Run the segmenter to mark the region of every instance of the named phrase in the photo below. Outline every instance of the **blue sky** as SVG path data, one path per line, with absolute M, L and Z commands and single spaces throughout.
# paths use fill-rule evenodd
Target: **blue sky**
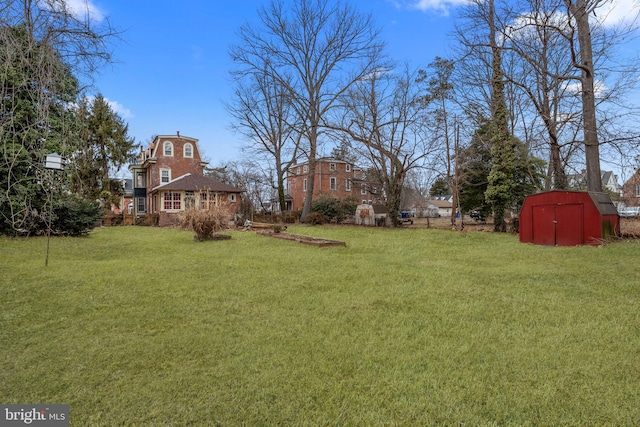
M 229 45 L 237 41 L 237 30 L 243 23 L 257 20 L 257 10 L 261 5 L 268 4 L 268 0 L 223 1 L 219 0 L 94 0 L 89 4 L 97 17 L 108 17 L 112 25 L 124 31 L 115 51 L 116 63 L 105 68 L 95 81 L 96 90 L 109 100 L 113 107 L 129 125 L 130 135 L 146 145 L 154 134 L 175 134 L 177 130 L 183 135 L 197 138 L 206 158 L 213 165 L 241 157 L 240 146 L 244 142 L 229 129 L 230 118 L 224 108 L 224 102 L 231 100 L 231 84 L 228 74 L 231 65 L 228 54 Z M 421 10 L 417 1 L 368 0 L 351 2 L 363 13 L 372 13 L 388 46 L 388 54 L 397 61 L 410 61 L 412 65 L 426 67 L 436 55 L 445 56 L 447 33 L 452 27 L 452 20 L 442 3 L 423 4 Z
M 106 67 L 96 79 L 94 92 L 100 92 L 129 125 L 130 135 L 146 146 L 153 135 L 177 133 L 198 139 L 202 153 L 212 166 L 243 157 L 240 148 L 244 142 L 230 130 L 230 118 L 223 105 L 231 99 L 232 87 L 228 72 L 231 67 L 228 51 L 230 45 L 237 42 L 237 31 L 242 24 L 257 21 L 257 9 L 270 0 L 65 0 L 73 8 L 89 10 L 95 20 L 108 19 L 114 27 L 123 30 L 122 40 L 115 45 L 115 63 Z M 414 67 L 425 67 L 437 56 L 447 56 L 448 37 L 453 29 L 456 8 L 466 0 L 348 0 L 363 13 L 371 13 L 380 28 L 390 57 L 399 62 L 407 61 Z M 633 15 L 628 11 L 637 10 L 638 0 L 617 0 L 616 6 L 608 12 L 600 9 L 598 14 L 614 21 Z

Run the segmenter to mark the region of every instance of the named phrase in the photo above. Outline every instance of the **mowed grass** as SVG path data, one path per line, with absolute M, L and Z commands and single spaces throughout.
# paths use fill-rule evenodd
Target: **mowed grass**
M 98 229 L 85 238 L 52 238 L 49 266 L 44 266 L 46 239 L 0 239 L 0 403 L 70 403 L 72 426 L 294 425 L 298 426 L 529 425 L 639 425 L 640 416 L 640 242 L 622 242 L 600 247 L 555 248 L 520 244 L 514 235 L 419 229 L 404 230 L 296 226 L 290 232 L 346 241 L 347 247 L 318 248 L 244 232 L 232 232 L 232 240 L 197 243 L 189 232 L 171 229 L 128 227 Z

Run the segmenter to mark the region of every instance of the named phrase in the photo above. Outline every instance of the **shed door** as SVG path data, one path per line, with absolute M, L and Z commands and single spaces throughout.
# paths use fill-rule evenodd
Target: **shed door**
M 556 246 L 574 246 L 584 244 L 583 237 L 583 204 L 571 204 L 569 205 L 559 205 L 556 209 L 556 218 L 557 222 L 556 229 Z
M 583 244 L 583 204 L 558 204 L 556 205 L 543 205 L 533 206 L 533 237 L 533 243 L 541 245 L 574 246 Z

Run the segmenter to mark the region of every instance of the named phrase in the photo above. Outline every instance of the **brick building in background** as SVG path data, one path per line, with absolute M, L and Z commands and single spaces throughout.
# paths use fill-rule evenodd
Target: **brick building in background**
M 371 204 L 384 203 L 382 192 L 379 185 L 373 184 L 365 180 L 363 170 L 349 162 L 328 157 L 316 159 L 315 181 L 313 199 L 317 200 L 321 195 L 341 199 L 351 197 L 355 199 L 357 203 L 366 203 Z M 288 170 L 286 179 L 287 185 L 286 190 L 291 199 L 291 210 L 303 209 L 304 199 L 307 193 L 309 176 L 309 166 L 306 162 L 294 165 Z
M 623 188 L 623 201 L 626 206 L 640 206 L 640 169 L 639 169 L 624 183 Z

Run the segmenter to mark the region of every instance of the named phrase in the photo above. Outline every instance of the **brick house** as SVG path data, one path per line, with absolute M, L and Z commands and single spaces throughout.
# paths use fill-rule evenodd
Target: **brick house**
M 212 178 L 204 176 L 204 169 L 207 164 L 202 158 L 196 139 L 178 135 L 164 135 L 156 136 L 148 148 L 139 154 L 139 163 L 128 166 L 133 176 L 133 199 L 132 214 L 135 219 L 147 219 L 149 223 L 162 226 L 177 224 L 177 216 L 188 207 L 195 206 L 205 209 L 212 204 L 224 202 L 229 203 L 233 212 L 237 211 L 241 194 L 244 190 L 222 183 Z
M 366 181 L 362 169 L 356 167 L 350 162 L 328 157 L 316 159 L 315 181 L 313 199 L 315 200 L 322 195 L 342 199 L 352 197 L 359 203 L 384 203 L 380 186 Z M 307 186 L 309 175 L 309 166 L 306 162 L 293 165 L 287 172 L 286 180 L 287 184 L 286 191 L 291 200 L 291 210 L 303 209 L 304 199 L 307 192 Z
M 640 169 L 623 184 L 623 200 L 626 206 L 640 206 Z

